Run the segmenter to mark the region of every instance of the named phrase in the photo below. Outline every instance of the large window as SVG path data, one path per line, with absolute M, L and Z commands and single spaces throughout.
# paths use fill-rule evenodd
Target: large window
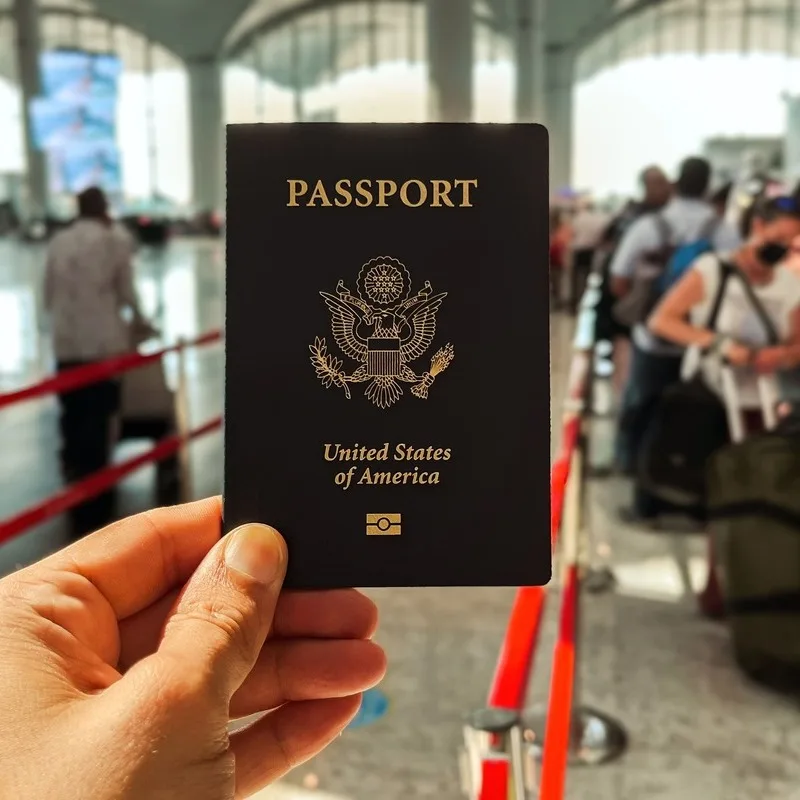
M 783 94 L 800 94 L 800 7 L 792 0 L 666 0 L 629 14 L 586 47 L 578 59 L 575 105 L 574 172 L 576 186 L 603 194 L 632 191 L 638 170 L 652 162 L 673 170 L 684 156 L 704 152 L 709 142 L 716 139 L 757 140 L 778 140 L 785 135 L 787 114 Z
M 223 71 L 226 122 L 320 120 L 403 122 L 426 121 L 428 113 L 428 89 L 426 59 L 425 3 L 394 0 L 350 0 L 295 17 L 266 32 L 250 34 L 242 41 Z M 507 38 L 478 20 L 475 26 L 474 105 L 476 121 L 509 122 L 513 116 L 513 88 L 514 76 L 511 46 Z
M 61 0 L 57 6 L 68 6 L 62 10 L 49 1 L 41 19 L 41 41 L 43 49 L 69 48 L 116 53 L 123 60 L 124 70 L 120 82 L 118 125 L 124 197 L 129 204 L 147 204 L 154 199 L 161 199 L 177 205 L 187 205 L 191 194 L 187 74 L 182 62 L 165 49 L 131 30 L 84 12 L 84 3 Z M 17 84 L 15 54 L 15 31 L 12 17 L 0 6 L 0 174 L 22 175 L 26 169 L 22 123 L 21 94 Z

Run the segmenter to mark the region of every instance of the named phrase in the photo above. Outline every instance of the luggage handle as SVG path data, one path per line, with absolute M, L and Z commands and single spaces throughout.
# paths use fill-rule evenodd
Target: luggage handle
M 734 371 L 728 362 L 723 361 L 721 369 L 721 386 L 732 442 L 742 442 L 746 437 L 746 431 L 743 412 L 739 400 L 739 391 Z M 766 430 L 771 431 L 778 426 L 778 415 L 777 408 L 780 401 L 775 381 L 770 380 L 771 376 L 758 374 L 757 383 L 762 416 Z

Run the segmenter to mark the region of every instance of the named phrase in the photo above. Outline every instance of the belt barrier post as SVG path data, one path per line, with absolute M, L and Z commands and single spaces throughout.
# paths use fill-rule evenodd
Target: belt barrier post
M 463 789 L 471 800 L 527 800 L 534 789 L 532 777 L 526 773 L 522 730 L 520 716 L 517 712 L 509 709 L 486 708 L 470 713 L 466 719 L 464 729 L 464 747 L 461 760 Z M 488 773 L 498 774 L 499 770 L 487 770 L 487 765 L 499 761 L 505 762 L 510 785 L 501 788 L 495 780 L 490 787 L 483 784 Z
M 580 431 L 577 445 L 581 452 L 580 468 L 574 478 L 580 481 L 581 492 L 580 505 L 584 519 L 588 519 L 591 507 L 587 497 L 590 478 L 593 472 L 591 454 L 596 443 L 591 435 L 595 420 L 602 418 L 606 411 L 598 401 L 598 379 L 603 368 L 596 337 L 596 307 L 600 299 L 601 283 L 598 275 L 592 275 L 583 303 L 582 313 L 589 321 L 584 325 L 590 333 L 578 334 L 576 345 L 587 351 L 588 364 L 582 400 Z M 591 548 L 583 565 L 582 584 L 590 593 L 603 593 L 613 590 L 616 585 L 616 577 L 608 565 L 595 566 L 595 559 L 598 554 L 592 525 L 584 523 L 578 529 L 578 536 L 583 531 L 586 547 Z
M 582 504 L 586 499 L 582 483 L 585 477 L 587 441 L 582 423 L 566 490 L 562 530 L 562 586 L 565 586 L 571 566 L 578 566 L 578 600 L 575 613 L 575 667 L 573 690 L 573 706 L 567 763 L 572 766 L 594 766 L 614 760 L 624 753 L 627 746 L 627 734 L 621 723 L 600 711 L 579 704 L 580 603 L 579 598 L 585 575 L 586 543 Z M 524 712 L 522 716 L 523 738 L 529 745 L 527 755 L 530 760 L 541 761 L 545 745 L 545 733 L 547 726 L 547 712 L 535 708 Z
M 189 448 L 189 435 L 191 430 L 186 357 L 186 340 L 182 337 L 178 342 L 177 351 L 178 373 L 175 397 L 175 412 L 177 432 L 181 440 L 179 452 L 180 485 L 181 501 L 185 503 L 190 501 L 193 496 L 193 488 L 191 462 L 191 456 Z

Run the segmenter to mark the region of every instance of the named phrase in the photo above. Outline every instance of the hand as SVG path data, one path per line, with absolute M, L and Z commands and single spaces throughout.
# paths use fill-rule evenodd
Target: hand
M 785 368 L 786 350 L 781 347 L 770 347 L 759 350 L 755 355 L 753 363 L 757 371 L 762 374 L 767 374 L 775 372 Z
M 360 692 L 380 681 L 386 667 L 382 650 L 368 640 L 376 626 L 376 610 L 371 601 L 353 590 L 311 593 L 280 593 L 288 558 L 282 537 L 266 526 L 250 525 L 219 541 L 221 510 L 219 498 L 189 505 L 153 511 L 121 521 L 0 582 L 0 799 L 43 798 L 50 800 L 167 800 L 228 800 L 244 798 L 318 752 L 342 731 L 358 710 Z M 242 717 L 275 708 L 251 727 L 228 736 L 229 717 Z
M 728 362 L 733 366 L 746 366 L 751 363 L 753 355 L 752 351 L 748 348 L 735 342 L 728 342 L 723 349 L 722 354 Z

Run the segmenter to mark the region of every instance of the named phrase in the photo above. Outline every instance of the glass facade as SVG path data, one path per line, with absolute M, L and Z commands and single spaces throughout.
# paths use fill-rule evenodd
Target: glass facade
M 258 14 L 264 4 L 255 4 L 247 23 L 256 26 L 232 47 L 223 71 L 225 122 L 278 121 L 357 121 L 414 122 L 427 120 L 426 16 L 424 3 L 395 0 L 350 0 L 279 21 L 273 14 L 259 21 Z M 514 114 L 514 77 L 513 48 L 508 36 L 497 31 L 476 8 L 474 84 L 474 119 L 489 122 L 512 122 Z
M 167 50 L 132 30 L 95 16 L 87 3 L 77 0 L 48 1 L 41 11 L 41 49 L 74 48 L 97 52 L 113 52 L 122 59 L 124 70 L 121 78 L 117 123 L 121 156 L 123 191 L 126 201 L 132 205 L 147 205 L 157 198 L 181 206 L 189 203 L 191 193 L 187 74 L 182 62 Z M 22 124 L 22 107 L 15 56 L 15 27 L 10 11 L 10 0 L 0 0 L 0 132 L 0 179 L 0 185 L 10 185 L 9 177 L 24 174 L 26 166 Z
M 640 167 L 656 162 L 671 170 L 688 154 L 704 151 L 711 140 L 733 137 L 741 141 L 773 139 L 779 144 L 786 131 L 785 95 L 800 95 L 800 0 L 664 0 L 658 3 L 617 0 L 618 20 L 585 45 L 576 60 L 574 167 L 576 185 L 602 194 L 631 192 Z

